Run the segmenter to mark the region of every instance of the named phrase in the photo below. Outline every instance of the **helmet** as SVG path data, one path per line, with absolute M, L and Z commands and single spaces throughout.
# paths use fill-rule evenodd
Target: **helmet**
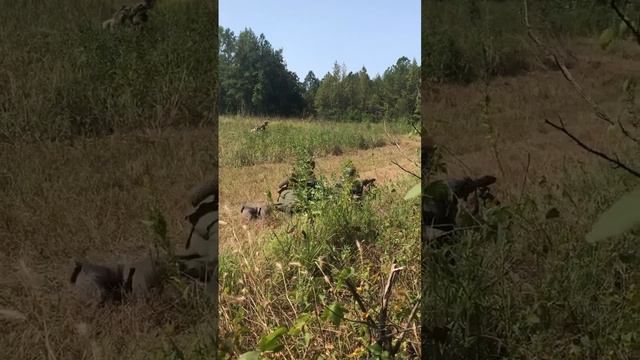
M 348 177 L 352 177 L 356 176 L 356 168 L 350 165 L 348 166 L 346 166 L 343 170 L 343 176 Z

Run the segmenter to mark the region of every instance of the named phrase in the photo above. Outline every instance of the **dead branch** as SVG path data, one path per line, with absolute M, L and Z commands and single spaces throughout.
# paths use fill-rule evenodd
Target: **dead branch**
M 547 47 L 535 36 L 528 18 L 528 4 L 527 0 L 523 0 L 524 10 L 524 17 L 525 23 L 529 37 L 544 51 L 553 58 L 555 64 L 561 71 L 565 79 L 569 81 L 584 100 L 589 103 L 597 117 L 611 125 L 616 125 L 598 104 L 588 96 L 574 78 L 571 73 L 566 67 L 561 59 L 552 51 Z M 616 166 L 623 169 L 637 177 L 640 177 L 640 172 L 637 171 L 624 164 L 617 159 L 612 158 L 600 151 L 594 149 L 590 147 L 576 137 L 567 130 L 561 118 L 560 119 L 560 126 L 546 119 L 545 122 L 549 125 L 562 132 L 584 149 L 593 154 L 612 163 Z M 633 136 L 624 128 L 621 121 L 618 121 L 617 124 L 620 128 L 624 136 L 636 143 L 640 142 Z M 615 4 L 614 0 L 610 2 L 620 17 L 621 13 Z
M 392 163 L 405 172 L 417 178 L 417 179 L 421 179 L 421 177 L 413 172 L 409 170 L 408 170 L 403 167 L 398 163 L 396 161 L 392 160 L 391 163 Z
M 421 303 L 421 301 L 417 301 L 414 305 L 406 322 L 404 328 L 408 329 L 413 319 L 417 313 L 418 308 Z M 397 354 L 399 350 L 403 340 L 406 333 L 407 332 L 403 331 L 393 347 L 392 348 L 392 352 L 393 354 Z
M 398 272 L 404 269 L 404 267 L 395 268 L 395 263 L 392 263 L 390 272 L 385 286 L 382 295 L 381 304 L 381 308 L 378 323 L 379 337 L 378 341 L 384 349 L 392 349 L 390 336 L 389 331 L 387 327 L 387 318 L 389 301 L 391 296 L 391 289 L 393 285 L 395 279 Z
M 364 302 L 358 293 L 356 288 L 351 279 L 346 279 L 345 284 L 347 288 L 354 298 L 360 309 L 365 315 L 366 321 L 370 328 L 375 328 L 375 323 L 369 314 L 369 312 Z
M 441 146 L 440 148 L 450 156 L 456 161 L 457 161 L 460 166 L 464 168 L 468 175 L 469 175 L 470 177 L 473 172 L 469 166 L 461 159 L 461 157 L 454 153 L 452 150 L 445 146 Z
M 640 45 L 640 30 L 634 26 L 632 22 L 626 17 L 618 7 L 615 0 L 611 0 L 610 5 L 616 13 L 617 15 L 626 25 L 632 32 L 633 33 L 637 43 Z
M 618 120 L 618 125 L 622 133 L 629 139 L 638 144 L 640 144 L 640 140 L 629 133 L 622 123 L 622 121 Z
M 547 119 L 545 119 L 545 123 L 551 126 L 560 131 L 566 135 L 570 138 L 578 145 L 587 151 L 613 164 L 617 167 L 625 170 L 636 177 L 640 178 L 640 171 L 631 168 L 623 163 L 617 159 L 612 158 L 606 154 L 591 147 L 587 145 L 579 139 L 566 128 L 562 118 L 559 118 L 560 122 L 560 125 L 554 123 Z
M 529 151 L 527 154 L 527 163 L 526 165 L 521 188 L 520 197 L 522 198 L 524 195 L 527 182 L 528 178 L 531 161 L 531 154 Z
M 416 131 L 417 134 L 422 135 L 422 131 L 418 129 L 416 125 L 412 122 L 411 124 L 412 128 Z

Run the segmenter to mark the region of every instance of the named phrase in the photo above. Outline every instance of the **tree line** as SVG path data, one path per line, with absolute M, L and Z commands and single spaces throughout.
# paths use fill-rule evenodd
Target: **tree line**
M 282 54 L 283 49 L 274 49 L 263 34 L 257 35 L 248 27 L 237 35 L 229 29 L 220 26 L 219 35 L 219 114 L 239 114 L 253 116 L 313 117 L 326 119 L 356 121 L 377 121 L 383 119 L 399 119 L 419 116 L 419 105 L 420 67 L 415 60 L 402 56 L 381 75 L 370 77 L 365 67 L 356 72 L 348 71 L 345 65 L 335 62 L 332 69 L 320 79 L 310 70 L 302 82 L 294 72 L 288 70 Z

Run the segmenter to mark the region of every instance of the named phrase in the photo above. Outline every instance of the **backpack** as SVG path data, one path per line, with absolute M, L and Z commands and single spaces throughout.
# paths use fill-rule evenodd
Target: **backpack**
M 160 260 L 150 255 L 139 258 L 137 261 L 106 264 L 96 264 L 86 261 L 75 260 L 73 266 L 70 282 L 79 293 L 88 300 L 97 300 L 101 305 L 107 301 L 120 302 L 125 296 L 144 297 L 154 290 L 162 287 L 161 281 L 163 269 Z M 192 224 L 191 230 L 184 248 L 176 252 L 176 258 L 181 275 L 205 282 L 207 286 L 207 293 L 217 298 L 217 254 L 218 215 L 217 183 L 213 181 L 195 189 L 191 201 L 195 210 L 185 218 Z
M 218 283 L 216 274 L 218 258 L 217 250 L 218 228 L 218 209 L 217 186 L 216 182 L 212 181 L 196 189 L 192 198 L 192 205 L 197 208 L 185 218 L 192 224 L 190 233 L 183 249 L 176 254 L 181 274 L 185 276 L 203 281 L 210 287 Z

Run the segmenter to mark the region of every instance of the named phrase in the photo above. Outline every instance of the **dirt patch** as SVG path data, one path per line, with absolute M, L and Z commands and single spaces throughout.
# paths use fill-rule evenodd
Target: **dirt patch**
M 220 169 L 220 218 L 222 225 L 220 229 L 220 247 L 224 248 L 230 244 L 253 240 L 266 229 L 271 229 L 274 224 L 261 221 L 243 221 L 240 212 L 242 204 L 266 200 L 266 192 L 270 190 L 273 196 L 277 196 L 277 184 L 287 177 L 291 170 L 291 163 L 278 163 L 276 164 L 264 164 L 240 168 L 224 167 Z M 316 158 L 317 173 L 326 176 L 339 172 L 341 163 L 347 159 L 352 160 L 359 173 L 361 178 L 376 178 L 376 183 L 380 186 L 407 174 L 390 161 L 395 161 L 403 167 L 415 171 L 419 171 L 412 162 L 419 163 L 419 155 L 420 143 L 418 139 L 403 137 L 398 137 L 398 146 L 392 145 L 366 150 L 356 150 L 347 152 L 341 155 Z

